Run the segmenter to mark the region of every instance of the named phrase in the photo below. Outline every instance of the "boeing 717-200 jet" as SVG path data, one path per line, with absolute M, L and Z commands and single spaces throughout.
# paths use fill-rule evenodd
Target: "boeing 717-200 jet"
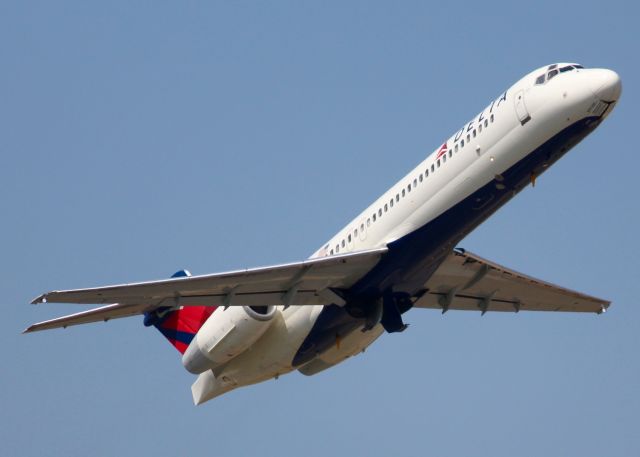
M 612 70 L 585 68 L 579 64 L 559 63 L 536 69 L 511 86 L 323 245 L 307 261 L 193 277 L 187 270 L 178 271 L 171 279 L 46 293 L 33 300 L 33 304 L 51 302 L 106 305 L 30 326 L 25 333 L 143 314 L 145 326 L 155 326 L 182 354 L 184 368 L 198 377 L 192 387 L 193 402 L 200 404 L 233 389 L 270 379 L 295 370 L 311 376 L 363 351 L 383 333 L 401 332 L 407 328 L 402 315 L 412 308 L 476 311 L 553 311 L 602 313 L 610 303 L 527 276 L 455 247 L 457 243 L 529 184 L 596 128 L 610 114 L 621 93 L 621 79 Z

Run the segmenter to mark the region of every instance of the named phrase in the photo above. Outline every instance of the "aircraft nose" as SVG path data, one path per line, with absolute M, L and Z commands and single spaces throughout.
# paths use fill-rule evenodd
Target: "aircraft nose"
M 614 71 L 606 69 L 598 69 L 596 73 L 591 77 L 590 86 L 595 96 L 602 101 L 610 102 L 617 101 L 620 96 L 622 87 L 619 75 Z

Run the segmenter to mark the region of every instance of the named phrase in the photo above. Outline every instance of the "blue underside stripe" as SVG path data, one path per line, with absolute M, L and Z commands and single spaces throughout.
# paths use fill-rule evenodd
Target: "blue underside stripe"
M 168 339 L 171 341 L 178 341 L 188 345 L 192 341 L 195 336 L 195 334 L 180 331 L 171 329 L 167 329 L 157 326 L 158 330 Z

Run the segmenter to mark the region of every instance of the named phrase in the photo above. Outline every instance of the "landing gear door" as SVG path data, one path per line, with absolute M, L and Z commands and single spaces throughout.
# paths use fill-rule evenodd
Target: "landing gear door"
M 521 124 L 522 125 L 526 124 L 531 118 L 527 110 L 524 99 L 524 90 L 519 90 L 515 95 L 514 101 L 515 105 L 515 109 L 517 117 Z

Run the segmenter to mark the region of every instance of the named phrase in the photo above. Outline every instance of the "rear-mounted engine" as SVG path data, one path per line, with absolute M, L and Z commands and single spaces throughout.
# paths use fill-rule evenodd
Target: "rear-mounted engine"
M 225 309 L 219 307 L 205 323 L 194 338 L 183 355 L 182 362 L 185 368 L 193 374 L 199 374 L 209 369 L 215 368 L 229 361 L 246 350 L 260 338 L 269 327 L 277 311 L 275 306 L 232 306 Z

